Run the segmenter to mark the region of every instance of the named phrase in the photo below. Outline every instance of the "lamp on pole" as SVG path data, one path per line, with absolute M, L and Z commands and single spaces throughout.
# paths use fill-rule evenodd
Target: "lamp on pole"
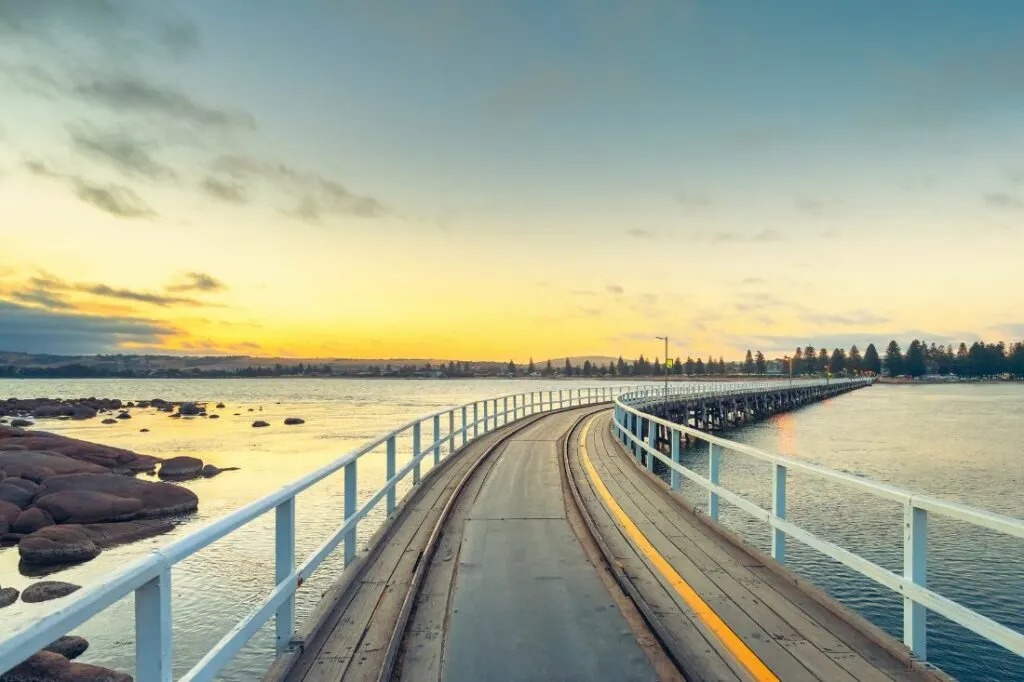
M 656 339 L 664 341 L 665 352 L 664 359 L 665 389 L 665 397 L 668 398 L 668 371 L 669 367 L 668 354 L 668 347 L 669 337 L 665 336 L 655 336 Z
M 789 381 L 790 387 L 792 387 L 793 377 L 793 360 L 787 355 L 783 357 L 787 363 L 789 371 Z

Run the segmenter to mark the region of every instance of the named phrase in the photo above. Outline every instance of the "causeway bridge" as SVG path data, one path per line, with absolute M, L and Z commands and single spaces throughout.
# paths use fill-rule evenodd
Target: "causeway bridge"
M 276 646 L 267 681 L 404 680 L 867 680 L 879 682 L 950 679 L 927 663 L 927 613 L 931 610 L 1024 657 L 1024 635 L 935 592 L 927 586 L 928 518 L 936 514 L 1023 539 L 1024 521 L 948 502 L 730 441 L 720 433 L 728 427 L 871 385 L 870 380 L 782 381 L 740 383 L 608 386 L 508 395 L 447 409 L 402 425 L 280 490 L 156 551 L 103 582 L 73 595 L 60 610 L 0 640 L 0 672 L 9 670 L 105 608 L 134 593 L 136 679 L 147 682 L 174 680 L 172 567 L 264 514 L 275 514 L 275 588 L 178 680 L 212 680 L 264 625 L 273 621 Z M 797 471 L 904 505 L 903 571 L 893 572 L 789 521 L 786 511 L 787 475 Z M 896 640 L 786 569 L 786 546 L 793 541 L 808 546 L 898 594 L 903 600 L 903 642 Z M 296 495 L 341 473 L 344 492 L 339 525 L 309 557 L 295 557 Z M 740 459 L 764 462 L 771 505 L 765 508 L 721 484 L 721 471 Z M 345 568 L 307 619 L 296 622 L 295 594 L 323 561 L 339 551 Z M 749 547 L 718 522 L 722 503 L 731 505 L 770 528 L 770 554 Z M 359 463 L 367 457 L 386 459 L 385 484 L 360 498 Z M 357 528 L 380 505 L 387 518 L 364 545 L 357 543 Z M 706 443 L 707 476 L 684 466 L 686 448 Z M 677 494 L 685 479 L 705 491 L 706 503 L 697 510 Z M 398 461 L 397 439 L 412 435 L 413 450 L 408 461 Z M 397 485 L 407 479 L 414 483 L 400 500 Z

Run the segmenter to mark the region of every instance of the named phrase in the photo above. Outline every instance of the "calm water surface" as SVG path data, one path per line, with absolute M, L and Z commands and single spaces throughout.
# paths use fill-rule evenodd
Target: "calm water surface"
M 275 379 L 271 380 L 0 380 L 0 396 L 95 396 L 135 399 L 201 400 L 227 403 L 220 420 L 174 420 L 148 410 L 136 410 L 134 420 L 110 426 L 89 422 L 47 422 L 45 429 L 159 456 L 191 453 L 219 466 L 243 467 L 215 478 L 185 483 L 200 496 L 200 512 L 182 520 L 172 534 L 106 551 L 93 561 L 61 573 L 60 578 L 84 585 L 95 584 L 130 561 L 272 491 L 409 419 L 449 406 L 506 393 L 567 387 L 566 382 L 450 379 L 444 381 Z M 962 385 L 958 386 L 874 386 L 730 433 L 736 440 L 831 467 L 1019 517 L 1024 516 L 1024 462 L 1021 445 L 1024 390 L 1022 385 Z M 272 512 L 175 567 L 173 572 L 175 676 L 181 675 L 272 589 L 274 532 Z M 1024 631 L 1024 543 L 932 516 L 929 531 L 929 582 L 934 589 L 1010 626 Z M 789 474 L 789 516 L 804 527 L 897 572 L 902 570 L 902 511 L 899 506 L 825 482 Z M 902 635 L 901 601 L 846 568 L 791 541 L 788 547 L 790 566 L 898 637 Z M 1023 661 L 930 613 L 930 660 L 962 680 L 1024 680 Z M 130 596 L 77 630 L 93 644 L 82 660 L 130 671 L 134 665 L 133 605 Z M 342 477 L 333 476 L 298 498 L 298 557 L 307 556 L 340 523 Z M 769 506 L 769 466 L 727 453 L 721 482 L 763 505 Z M 225 680 L 258 679 L 266 667 L 273 638 L 271 622 L 225 671 Z M 298 617 L 305 616 L 342 567 L 336 557 L 328 560 L 298 594 Z M 768 531 L 736 509 L 723 505 L 723 520 L 760 549 L 768 548 Z M 20 602 L 4 610 L 0 636 L 51 611 L 53 604 L 27 605 Z M 368 498 L 384 480 L 383 454 L 360 461 L 360 498 Z M 0 550 L 0 585 L 21 588 L 33 581 L 18 575 L 16 549 Z M 685 454 L 688 466 L 706 474 L 706 451 L 697 449 Z M 364 542 L 380 522 L 379 514 L 360 525 L 360 538 Z M 307 418 L 304 427 L 280 426 L 286 415 Z M 410 456 L 411 442 L 399 443 L 399 465 Z M 254 417 L 271 422 L 269 429 L 251 429 Z M 696 490 L 684 488 L 684 493 L 701 502 Z

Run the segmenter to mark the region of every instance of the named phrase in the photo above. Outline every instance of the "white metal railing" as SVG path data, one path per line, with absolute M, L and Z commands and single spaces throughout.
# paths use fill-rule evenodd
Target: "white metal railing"
M 719 521 L 719 500 L 728 502 L 755 518 L 767 523 L 771 529 L 771 556 L 784 564 L 787 535 L 903 596 L 904 626 L 904 643 L 921 660 L 926 660 L 926 613 L 929 609 L 1020 656 L 1024 656 L 1024 635 L 929 589 L 926 578 L 928 551 L 928 515 L 933 513 L 1020 538 L 1024 538 L 1024 520 L 966 506 L 764 451 L 660 418 L 643 411 L 665 400 L 646 391 L 633 394 L 623 394 L 615 400 L 613 427 L 616 436 L 639 457 L 646 452 L 648 468 L 653 468 L 653 458 L 662 462 L 670 469 L 670 486 L 678 491 L 683 476 L 708 491 L 707 513 L 714 521 Z M 786 518 L 786 481 L 789 470 L 806 473 L 902 504 L 904 508 L 903 576 L 800 528 Z M 745 455 L 772 464 L 771 510 L 766 509 L 719 484 L 724 451 Z M 708 478 L 703 477 L 680 463 L 681 441 L 684 434 L 709 444 Z M 663 454 L 657 447 L 658 426 L 665 430 L 670 446 L 670 457 Z
M 135 595 L 136 677 L 141 682 L 166 682 L 172 679 L 172 608 L 171 569 L 176 564 L 273 509 L 275 513 L 275 587 L 257 608 L 240 621 L 181 679 L 193 681 L 211 680 L 272 616 L 275 620 L 277 652 L 287 648 L 295 630 L 295 595 L 299 587 L 341 543 L 346 566 L 355 558 L 358 523 L 384 499 L 388 516 L 396 509 L 396 485 L 411 473 L 414 484 L 420 481 L 421 461 L 431 454 L 435 465 L 448 453 L 476 438 L 517 419 L 552 410 L 608 402 L 626 391 L 639 399 L 655 393 L 666 396 L 661 383 L 626 386 L 598 386 L 529 392 L 486 399 L 439 411 L 407 423 L 266 496 L 134 562 L 99 584 L 75 593 L 61 608 L 0 640 L 0 673 L 5 672 L 134 591 Z M 296 566 L 296 495 L 340 471 L 344 476 L 343 523 L 309 557 Z M 386 459 L 386 482 L 361 506 L 357 507 L 358 460 L 383 448 Z M 680 383 L 670 389 L 668 395 L 737 391 L 750 387 L 745 384 L 723 384 L 710 388 Z M 398 469 L 396 437 L 412 432 L 412 458 Z M 430 431 L 429 441 L 423 444 L 424 423 Z

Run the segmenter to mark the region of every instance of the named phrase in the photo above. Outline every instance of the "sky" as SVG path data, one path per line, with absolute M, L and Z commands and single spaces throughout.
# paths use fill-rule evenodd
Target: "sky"
M 58 353 L 126 352 L 521 360 L 582 354 L 661 356 L 660 334 L 670 336 L 672 356 L 736 356 L 749 347 L 774 356 L 804 345 L 843 346 L 920 338 L 941 343 L 1024 338 L 1024 56 L 1024 3 L 706 0 L 414 0 L 223 0 L 0 0 L 0 350 Z

